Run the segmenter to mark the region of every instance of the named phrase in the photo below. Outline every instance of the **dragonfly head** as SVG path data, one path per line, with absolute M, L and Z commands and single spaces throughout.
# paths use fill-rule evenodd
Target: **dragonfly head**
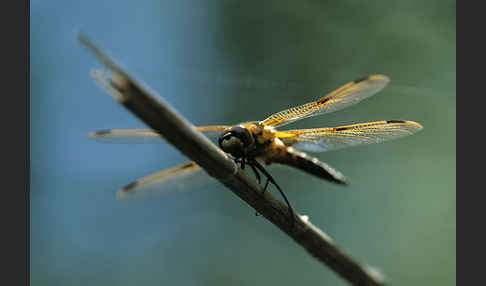
M 252 137 L 250 133 L 247 129 L 240 126 L 236 126 L 222 133 L 218 140 L 219 145 L 221 149 L 225 152 L 230 154 L 237 159 L 243 157 L 245 153 L 246 148 L 249 147 L 252 142 Z

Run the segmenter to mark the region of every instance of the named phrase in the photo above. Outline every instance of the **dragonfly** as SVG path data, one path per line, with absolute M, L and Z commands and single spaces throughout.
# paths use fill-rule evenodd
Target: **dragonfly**
M 372 75 L 350 82 L 314 101 L 278 112 L 261 121 L 254 121 L 231 125 L 200 126 L 196 128 L 210 138 L 217 138 L 218 145 L 226 153 L 243 169 L 249 165 L 260 185 L 262 175 L 267 178 L 263 188 L 264 193 L 270 183 L 276 187 L 288 205 L 289 211 L 293 217 L 293 210 L 287 198 L 280 187 L 263 165 L 278 164 L 292 167 L 327 181 L 342 185 L 348 184 L 348 180 L 341 172 L 305 152 L 322 152 L 366 144 L 378 143 L 414 134 L 424 127 L 415 121 L 401 120 L 389 120 L 361 123 L 336 127 L 331 127 L 308 129 L 284 130 L 280 131 L 275 128 L 306 118 L 321 115 L 343 109 L 359 102 L 379 92 L 389 83 L 390 79 L 384 75 Z M 191 184 L 192 179 L 198 174 L 204 173 L 202 168 L 194 162 L 188 162 L 159 172 L 137 180 L 123 187 L 118 194 L 119 199 L 134 197 L 141 197 L 154 191 L 164 194 L 175 188 L 183 188 Z M 91 133 L 90 137 L 103 142 L 116 143 L 160 143 L 165 142 L 160 134 L 154 130 L 132 129 L 110 129 Z

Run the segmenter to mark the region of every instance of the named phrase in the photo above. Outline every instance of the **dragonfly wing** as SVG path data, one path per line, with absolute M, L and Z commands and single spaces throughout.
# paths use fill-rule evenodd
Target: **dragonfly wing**
M 137 144 L 143 144 L 166 143 L 165 139 L 157 132 L 152 130 L 138 129 L 112 129 L 110 130 L 102 130 L 90 133 L 89 137 L 101 142 L 112 143 Z M 208 137 L 211 138 L 216 138 L 223 131 L 232 127 L 228 126 L 201 126 L 196 128 Z
M 211 177 L 206 174 L 201 167 L 194 162 L 191 162 L 170 168 L 137 180 L 129 184 L 120 190 L 117 195 L 118 199 L 122 200 L 131 199 L 138 199 L 151 198 L 164 195 L 178 191 L 183 191 L 191 189 L 197 186 L 205 185 L 211 181 Z
M 287 146 L 291 146 L 297 149 L 313 152 L 320 152 L 365 144 L 379 143 L 385 141 L 411 135 L 423 129 L 421 124 L 411 121 L 389 120 L 387 121 L 382 121 L 363 123 L 332 128 L 305 129 L 276 132 L 276 136 Z
M 270 116 L 266 119 L 260 122 L 265 126 L 273 126 L 273 127 L 285 125 L 300 119 L 336 111 L 347 107 L 373 95 L 383 89 L 389 83 L 389 78 L 383 75 L 372 75 L 367 77 L 348 83 L 316 101 L 281 111 Z

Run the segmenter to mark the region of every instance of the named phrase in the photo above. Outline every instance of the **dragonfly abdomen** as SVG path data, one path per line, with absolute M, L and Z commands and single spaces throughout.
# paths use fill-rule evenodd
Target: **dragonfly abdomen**
M 275 154 L 271 160 L 273 162 L 287 165 L 293 167 L 297 168 L 303 171 L 318 177 L 335 183 L 342 184 L 348 184 L 347 180 L 343 174 L 326 164 L 314 157 L 312 157 L 304 153 L 296 151 L 295 149 L 289 147 Z

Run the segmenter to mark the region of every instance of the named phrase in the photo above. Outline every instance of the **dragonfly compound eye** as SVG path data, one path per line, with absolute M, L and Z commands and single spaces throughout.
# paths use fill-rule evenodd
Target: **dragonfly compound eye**
M 251 136 L 247 129 L 237 126 L 225 132 L 219 137 L 218 142 L 221 149 L 227 153 L 229 153 L 237 158 L 243 157 L 245 148 L 249 146 L 251 142 Z

